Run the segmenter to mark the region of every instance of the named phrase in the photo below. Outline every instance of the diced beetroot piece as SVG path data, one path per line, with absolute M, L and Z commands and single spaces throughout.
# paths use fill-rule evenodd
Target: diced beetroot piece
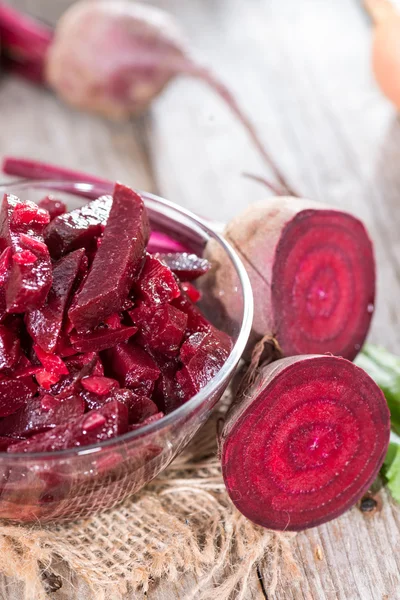
M 128 409 L 123 403 L 113 400 L 97 411 L 91 411 L 74 421 L 62 424 L 49 431 L 34 436 L 9 447 L 7 452 L 38 452 L 62 450 L 67 448 L 87 446 L 88 445 L 98 443 L 122 434 L 128 430 Z
M 196 303 L 201 299 L 201 293 L 192 283 L 188 282 L 184 282 L 180 284 L 183 291 L 187 296 L 191 302 Z
M 157 414 L 159 410 L 156 404 L 150 399 L 146 397 L 142 396 L 137 396 L 133 398 L 129 404 L 129 419 L 130 423 L 141 423 L 147 419 Z
M 146 211 L 141 197 L 132 190 L 120 184 L 116 184 L 114 191 L 112 207 L 104 232 L 102 244 L 97 252 L 92 266 L 83 288 L 76 296 L 75 301 L 69 311 L 69 316 L 77 331 L 92 329 L 100 323 L 107 317 L 121 309 L 141 265 L 149 235 L 149 225 Z
M 30 390 L 20 379 L 3 378 L 5 379 L 0 380 L 0 418 L 14 413 L 24 405 L 32 395 Z
M 55 350 L 62 326 L 66 308 L 69 302 L 72 290 L 80 269 L 82 259 L 84 255 L 84 249 L 79 249 L 64 257 L 53 266 L 53 282 L 45 304 L 42 308 L 32 311 L 26 314 L 25 321 L 27 329 L 34 342 L 47 352 L 52 352 Z
M 8 276 L 8 272 L 10 268 L 11 264 L 11 257 L 12 251 L 11 247 L 6 247 L 2 252 L 0 256 L 0 321 L 2 321 L 7 314 L 6 295 L 6 283 Z
M 107 349 L 127 340 L 137 333 L 137 327 L 133 326 L 131 327 L 122 327 L 119 329 L 100 328 L 93 332 L 85 334 L 71 334 L 70 339 L 73 346 L 78 352 L 99 352 Z
M 62 374 L 52 373 L 47 371 L 43 369 L 43 370 L 39 371 L 35 376 L 38 383 L 44 390 L 50 390 L 54 384 L 58 383 L 62 377 Z
M 5 369 L 11 369 L 15 366 L 18 361 L 20 357 L 20 342 L 18 338 L 13 331 L 9 329 L 4 325 L 0 325 L 0 370 Z
M 154 361 L 148 353 L 133 342 L 128 344 L 119 344 L 104 353 L 105 362 L 109 371 L 119 382 L 122 387 L 126 387 L 132 389 L 140 388 L 149 392 L 160 375 L 160 371 Z
M 211 263 L 207 259 L 199 257 L 195 254 L 191 254 L 184 252 L 178 252 L 174 253 L 156 253 L 153 258 L 157 258 L 169 267 L 170 270 L 182 281 L 192 281 L 203 275 L 209 271 L 211 267 Z
M 23 312 L 40 307 L 43 303 L 51 286 L 51 263 L 49 254 L 41 235 L 44 227 L 49 220 L 49 214 L 30 202 L 21 202 L 14 196 L 5 194 L 3 200 L 0 211 L 0 252 L 9 246 L 11 250 L 11 263 L 5 284 L 6 290 L 6 304 L 8 312 Z M 32 255 L 37 256 L 35 261 Z
M 48 353 L 42 350 L 39 346 L 35 345 L 33 348 L 39 360 L 43 366 L 46 371 L 59 375 L 63 375 L 69 373 L 68 369 L 62 359 L 56 355 Z
M 5 452 L 10 445 L 17 443 L 21 439 L 5 436 L 0 436 L 0 452 Z
M 160 369 L 161 374 L 158 380 L 153 394 L 153 398 L 157 404 L 160 410 L 167 414 L 179 407 L 185 401 L 186 397 L 176 376 L 178 371 L 182 368 L 182 365 L 178 358 L 166 360 L 164 356 L 154 356 Z
M 72 396 L 61 401 L 53 396 L 47 395 L 37 398 L 32 398 L 27 401 L 26 405 L 13 414 L 6 417 L 0 422 L 0 436 L 5 435 L 10 435 L 16 437 L 24 437 L 39 433 L 55 427 L 64 423 L 72 422 L 84 414 L 85 406 L 84 400 L 77 395 Z
M 177 379 L 182 388 L 186 401 L 190 398 L 208 383 L 219 371 L 228 357 L 232 348 L 232 340 L 224 333 L 213 328 L 204 335 L 204 331 L 191 335 L 183 345 L 181 353 L 181 358 L 185 365 L 182 370 L 177 373 Z
M 144 427 L 145 426 L 155 422 L 159 420 L 165 416 L 163 412 L 157 412 L 157 413 L 147 418 L 143 421 L 140 423 L 135 423 L 130 425 L 128 429 L 130 431 L 135 431 Z
M 138 283 L 133 287 L 140 295 L 148 305 L 158 305 L 167 303 L 180 296 L 180 288 L 173 274 L 169 268 L 159 260 L 149 255 L 147 255 Z
M 47 227 L 44 233 L 44 237 L 52 257 L 56 259 L 60 258 L 63 254 L 79 248 L 83 248 L 87 250 L 91 250 L 96 248 L 96 238 L 101 234 L 109 216 L 112 203 L 112 196 L 103 196 L 82 207 L 56 217 Z
M 62 201 L 55 198 L 49 195 L 42 199 L 38 204 L 39 207 L 48 211 L 51 220 L 53 220 L 57 217 L 66 213 L 67 209 L 66 205 Z
M 163 305 L 154 311 L 149 319 L 140 323 L 140 333 L 146 347 L 163 353 L 172 356 L 178 353 L 181 342 L 185 333 L 188 319 L 186 314 L 173 306 L 169 305 Z
M 89 376 L 81 380 L 81 384 L 84 389 L 95 394 L 102 396 L 108 395 L 112 390 L 120 388 L 118 382 L 114 379 L 109 378 L 102 376 Z
M 208 331 L 211 326 L 210 322 L 206 318 L 201 312 L 190 300 L 187 296 L 182 293 L 180 297 L 172 301 L 172 305 L 182 311 L 186 314 L 188 318 L 187 323 L 187 330 L 189 334 L 191 334 L 200 331 Z
M 90 353 L 80 354 L 66 360 L 65 363 L 68 369 L 71 374 L 76 375 L 86 365 L 87 365 L 93 361 L 93 367 L 90 375 L 97 376 L 104 376 L 104 371 L 102 363 L 99 356 L 96 352 L 88 352 Z
M 114 313 L 105 319 L 104 322 L 110 329 L 120 329 L 121 327 L 121 315 L 118 313 Z
M 180 358 L 185 365 L 189 364 L 192 358 L 193 358 L 200 352 L 213 355 L 219 359 L 223 364 L 229 355 L 232 349 L 232 340 L 227 334 L 211 326 L 210 330 L 207 332 L 197 332 L 191 335 L 182 345 L 180 353 Z

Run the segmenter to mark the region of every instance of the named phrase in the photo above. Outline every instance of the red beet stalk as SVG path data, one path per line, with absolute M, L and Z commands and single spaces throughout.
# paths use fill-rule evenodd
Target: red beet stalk
M 43 82 L 44 78 L 44 66 L 46 54 L 53 38 L 53 31 L 44 25 L 24 14 L 16 10 L 8 4 L 0 2 L 0 35 L 2 55 L 3 62 L 25 77 L 38 82 Z
M 222 470 L 227 489 L 234 504 L 248 518 L 259 525 L 276 530 L 300 530 L 322 524 L 340 515 L 357 502 L 372 484 L 383 462 L 389 442 L 390 428 L 390 414 L 382 392 L 370 377 L 362 370 L 346 360 L 330 356 L 302 356 L 280 360 L 263 368 L 254 385 L 246 392 L 244 400 L 233 406 L 223 429 L 221 441 Z

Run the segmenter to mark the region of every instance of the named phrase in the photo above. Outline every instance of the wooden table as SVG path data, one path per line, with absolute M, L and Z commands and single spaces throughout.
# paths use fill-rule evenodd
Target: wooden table
M 394 109 L 382 98 L 372 79 L 369 58 L 371 25 L 358 0 L 157 0 L 159 4 L 180 17 L 193 48 L 229 84 L 261 132 L 262 137 L 292 183 L 305 196 L 345 207 L 364 220 L 375 242 L 379 271 L 379 297 L 370 339 L 400 352 L 399 304 L 400 292 L 400 125 Z M 244 133 L 218 99 L 200 83 L 185 79 L 173 83 L 143 119 L 117 125 L 69 109 L 47 92 L 12 78 L 0 82 L 0 155 L 15 154 L 40 158 L 121 180 L 136 187 L 153 191 L 214 219 L 227 220 L 246 205 L 265 196 L 263 187 L 241 177 L 241 171 L 266 172 Z M 400 598 L 400 511 L 384 493 L 382 510 L 369 518 L 356 508 L 332 523 L 298 535 L 294 545 L 303 578 L 295 582 L 284 573 L 274 599 L 379 600 Z M 15 0 L 15 4 L 52 21 L 63 10 L 69 0 Z M 256 573 L 247 597 L 260 600 L 266 595 Z M 184 598 L 183 591 L 160 588 L 152 598 Z M 13 586 L 4 589 L 2 599 L 14 599 Z

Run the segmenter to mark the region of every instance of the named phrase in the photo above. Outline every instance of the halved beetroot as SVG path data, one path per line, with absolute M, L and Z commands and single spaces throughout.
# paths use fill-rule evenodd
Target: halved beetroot
M 7 450 L 9 452 L 41 452 L 62 450 L 67 448 L 80 447 L 101 442 L 123 434 L 128 430 L 128 409 L 123 403 L 116 401 L 111 401 L 98 410 L 92 411 L 85 414 L 73 422 L 67 422 L 48 431 L 34 436 L 10 446 Z
M 84 249 L 79 249 L 64 257 L 53 266 L 53 282 L 47 298 L 46 302 L 42 308 L 27 313 L 25 319 L 26 326 L 29 333 L 34 342 L 47 352 L 52 352 L 55 350 L 60 334 L 63 323 L 65 311 L 70 299 L 74 284 L 79 273 L 84 253 Z
M 47 227 L 44 233 L 44 238 L 52 257 L 56 259 L 60 258 L 63 254 L 79 248 L 83 248 L 89 251 L 96 248 L 96 238 L 102 234 L 106 223 L 109 216 L 112 204 L 112 197 L 107 195 L 99 198 L 87 204 L 82 207 L 56 217 Z
M 51 429 L 64 423 L 72 422 L 84 413 L 85 407 L 84 400 L 77 395 L 72 396 L 61 401 L 53 396 L 45 395 L 38 398 L 34 398 L 28 399 L 27 403 L 20 409 L 16 412 L 4 418 L 0 423 L 0 435 L 10 435 L 16 437 L 24 437 Z
M 186 252 L 178 252 L 174 253 L 158 253 L 153 256 L 158 259 L 168 266 L 171 271 L 182 281 L 191 281 L 208 272 L 211 267 L 211 263 L 206 258 L 202 258 L 194 254 L 190 254 Z
M 171 270 L 162 262 L 153 256 L 147 255 L 139 280 L 135 287 L 135 289 L 149 306 L 167 303 L 180 296 L 180 288 Z
M 29 388 L 22 380 L 13 378 L 4 378 L 0 380 L 0 417 L 4 417 L 13 413 L 20 409 L 32 396 L 32 392 Z
M 102 328 L 92 332 L 83 334 L 70 334 L 70 340 L 72 345 L 75 350 L 81 352 L 99 352 L 115 346 L 115 345 L 128 340 L 137 333 L 137 327 L 133 326 L 129 327 L 123 327 L 123 326 L 118 329 Z
M 97 252 L 88 276 L 82 288 L 76 296 L 73 304 L 69 311 L 70 320 L 78 331 L 86 331 L 100 324 L 107 317 L 121 309 L 132 285 L 134 279 L 142 265 L 144 255 L 149 236 L 149 225 L 146 211 L 141 197 L 132 190 L 120 184 L 116 184 L 114 191 L 111 211 L 104 232 L 102 242 Z
M 226 486 L 234 504 L 247 518 L 264 527 L 280 530 L 300 530 L 321 524 L 340 515 L 357 501 L 368 489 L 378 474 L 387 450 L 390 433 L 390 417 L 386 401 L 380 389 L 366 373 L 347 360 L 330 356 L 300 356 L 277 361 L 263 368 L 254 384 L 242 400 L 233 405 L 225 423 L 220 442 L 223 474 Z
M 133 343 L 127 344 L 119 344 L 108 350 L 104 353 L 104 357 L 109 373 L 117 379 L 122 387 L 134 389 L 140 389 L 147 393 L 151 392 L 154 386 L 154 382 L 159 378 L 160 371 L 153 359 L 144 349 Z
M 47 247 L 43 241 L 42 232 L 44 227 L 49 221 L 49 214 L 30 202 L 22 202 L 14 196 L 5 193 L 0 211 L 0 251 L 4 251 L 7 247 L 11 248 L 10 266 L 5 283 L 6 300 L 7 312 L 20 313 L 38 308 L 43 305 L 52 282 L 52 273 L 50 257 Z

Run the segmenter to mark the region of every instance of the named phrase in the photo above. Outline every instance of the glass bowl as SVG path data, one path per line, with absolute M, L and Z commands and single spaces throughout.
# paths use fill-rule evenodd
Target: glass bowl
M 205 300 L 203 308 L 208 318 L 232 337 L 234 344 L 231 354 L 217 375 L 198 393 L 186 403 L 160 420 L 141 429 L 96 445 L 62 451 L 31 454 L 14 454 L 0 453 L 0 518 L 21 522 L 78 519 L 112 507 L 140 489 L 162 471 L 187 444 L 207 418 L 229 383 L 246 345 L 252 324 L 253 308 L 252 290 L 244 267 L 232 247 L 203 220 L 186 210 L 152 194 L 141 192 L 148 210 L 152 228 L 170 235 L 200 254 L 211 238 L 221 247 L 236 272 L 237 279 L 229 289 L 220 289 L 216 295 L 206 294 L 210 279 L 206 277 L 200 283 Z M 70 209 L 84 204 L 83 197 L 94 198 L 111 191 L 107 186 L 68 182 L 26 181 L 2 185 L 1 191 L 16 194 L 20 199 L 37 201 L 50 194 L 64 200 Z M 218 300 L 219 293 L 234 298 L 240 309 L 240 322 L 234 322 L 224 313 Z

